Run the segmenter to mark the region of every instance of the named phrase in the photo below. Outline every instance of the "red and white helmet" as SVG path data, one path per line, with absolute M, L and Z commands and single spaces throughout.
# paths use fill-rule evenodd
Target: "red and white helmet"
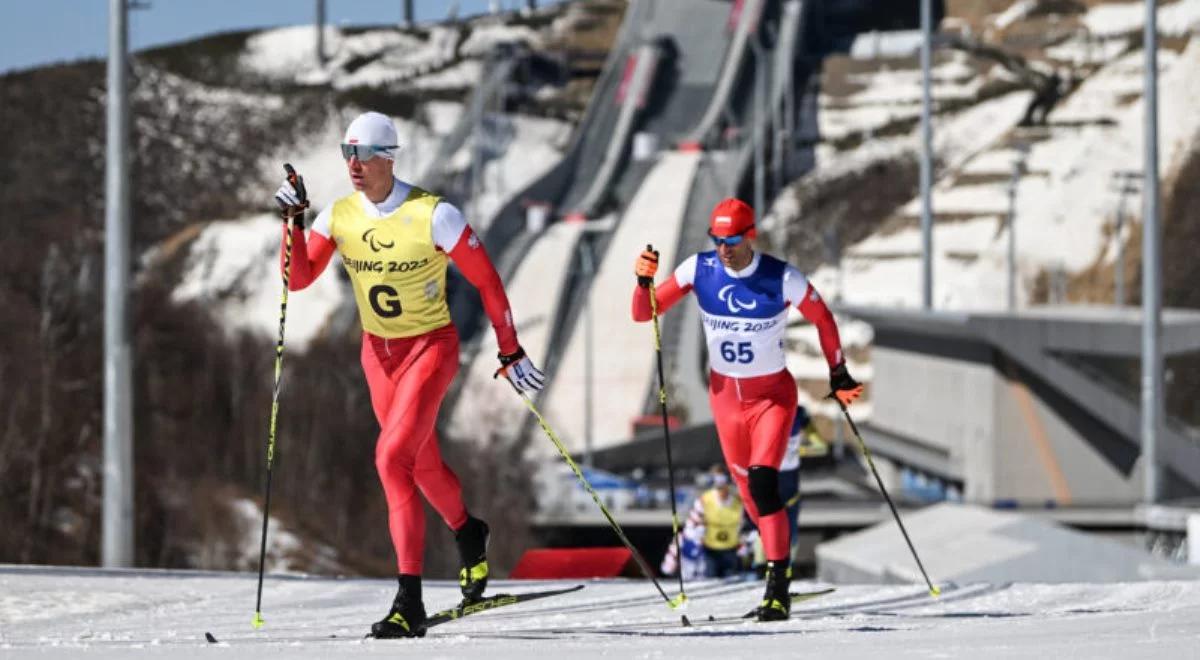
M 727 237 L 741 235 L 751 239 L 756 237 L 754 211 L 749 205 L 738 199 L 730 197 L 723 200 L 715 206 L 710 217 L 709 233 L 713 236 L 720 237 Z
M 396 157 L 399 146 L 398 136 L 393 121 L 387 116 L 377 112 L 365 112 L 354 119 L 346 130 L 343 140 L 343 144 L 376 147 L 380 155 L 394 161 Z

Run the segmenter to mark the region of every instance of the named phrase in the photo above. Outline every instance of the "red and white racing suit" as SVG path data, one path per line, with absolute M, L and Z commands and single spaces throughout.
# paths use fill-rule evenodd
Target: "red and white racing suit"
M 797 403 L 797 385 L 785 366 L 784 337 L 789 306 L 794 306 L 817 327 L 823 352 L 831 368 L 843 361 L 836 321 L 819 295 L 799 270 L 773 257 L 756 253 L 748 267 L 736 272 L 724 267 L 714 251 L 693 255 L 679 265 L 672 276 L 656 289 L 658 311 L 664 313 L 691 291 L 696 292 L 706 337 L 710 366 L 709 397 L 725 461 L 751 517 L 759 528 L 768 561 L 786 560 L 789 550 L 789 526 L 777 486 L 778 469 L 785 451 Z M 651 319 L 650 289 L 636 286 L 633 294 L 632 317 L 640 323 Z

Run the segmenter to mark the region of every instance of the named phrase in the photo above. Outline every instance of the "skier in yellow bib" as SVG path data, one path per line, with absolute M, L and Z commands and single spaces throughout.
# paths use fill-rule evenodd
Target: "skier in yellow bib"
M 419 491 L 455 534 L 461 561 L 460 582 L 465 602 L 481 598 L 488 579 L 486 555 L 488 525 L 467 513 L 457 476 L 443 463 L 434 429 L 438 409 L 459 365 L 459 337 L 450 319 L 445 292 L 447 263 L 452 259 L 469 282 L 478 288 L 497 340 L 501 373 L 522 393 L 542 389 L 544 377 L 521 349 L 502 282 L 479 239 L 458 210 L 434 195 L 395 177 L 392 172 L 398 141 L 392 120 L 380 113 L 368 112 L 352 121 L 340 149 L 355 191 L 320 212 L 306 238 L 301 224 L 292 231 L 293 251 L 289 288 L 302 290 L 319 276 L 337 251 L 352 284 L 363 329 L 361 361 L 381 432 L 376 442 L 376 465 L 387 499 L 390 531 L 398 562 L 399 590 L 386 617 L 371 627 L 374 637 L 422 637 L 426 615 L 421 594 L 425 522 Z M 294 184 L 286 180 L 275 194 L 284 216 L 301 217 L 306 204 L 302 179 Z

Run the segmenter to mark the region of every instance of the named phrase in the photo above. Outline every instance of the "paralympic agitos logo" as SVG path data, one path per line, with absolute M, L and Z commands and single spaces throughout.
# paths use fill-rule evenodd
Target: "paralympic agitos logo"
M 385 242 L 376 238 L 373 234 L 376 230 L 374 227 L 365 231 L 362 235 L 362 240 L 369 245 L 373 252 L 377 252 L 394 247 L 394 241 Z
M 731 313 L 736 314 L 740 311 L 745 310 L 754 310 L 757 306 L 757 300 L 752 300 L 748 303 L 737 300 L 732 292 L 735 286 L 731 284 L 721 288 L 718 293 L 718 299 L 726 304 Z

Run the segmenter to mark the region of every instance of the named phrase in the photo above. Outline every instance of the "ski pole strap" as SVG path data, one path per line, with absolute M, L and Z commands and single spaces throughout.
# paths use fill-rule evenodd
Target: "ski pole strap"
M 682 602 L 682 597 L 673 600 L 665 592 L 642 555 L 633 545 L 584 475 L 578 465 L 571 457 L 561 441 L 550 427 L 526 393 L 518 392 L 529 410 L 534 416 L 542 429 L 550 439 L 561 456 L 574 473 L 579 481 L 595 502 L 615 533 L 629 551 L 643 573 L 654 585 L 669 607 L 675 610 L 678 606 L 675 600 Z M 684 625 L 690 625 L 684 617 Z

